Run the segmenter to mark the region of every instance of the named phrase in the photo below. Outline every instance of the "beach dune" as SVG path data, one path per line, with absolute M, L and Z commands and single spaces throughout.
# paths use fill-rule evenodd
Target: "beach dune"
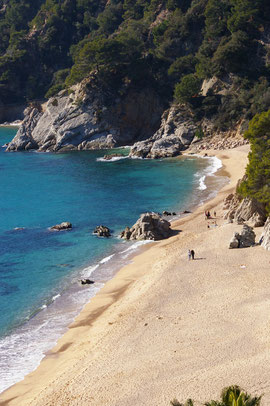
M 21 406 L 90 406 L 166 406 L 174 397 L 183 402 L 190 397 L 200 404 L 211 399 L 218 399 L 222 387 L 234 384 L 239 385 L 254 395 L 264 393 L 262 406 L 270 405 L 270 287 L 269 253 L 258 246 L 252 248 L 229 250 L 228 245 L 234 231 L 240 230 L 241 226 L 226 223 L 222 218 L 222 200 L 234 190 L 237 180 L 243 175 L 247 160 L 248 147 L 244 146 L 231 150 L 212 152 L 223 161 L 223 174 L 230 177 L 230 183 L 223 188 L 214 199 L 199 208 L 193 213 L 175 222 L 172 227 L 178 232 L 174 237 L 150 245 L 134 258 L 132 263 L 122 268 L 86 306 L 57 345 L 44 359 L 36 370 L 0 395 L 0 405 Z M 204 216 L 205 209 L 217 212 L 217 227 L 208 228 Z M 188 261 L 188 249 L 195 250 L 195 260 Z M 262 229 L 255 229 L 258 239 Z

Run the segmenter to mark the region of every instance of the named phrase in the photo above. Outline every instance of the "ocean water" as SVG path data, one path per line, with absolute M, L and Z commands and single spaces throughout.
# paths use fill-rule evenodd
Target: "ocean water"
M 62 154 L 28 152 L 6 153 L 4 148 L 0 148 L 0 351 L 0 392 L 21 379 L 38 365 L 44 355 L 54 344 L 83 306 L 123 264 L 130 260 L 130 255 L 138 250 L 142 243 L 125 242 L 119 239 L 120 231 L 134 223 L 142 212 L 167 210 L 178 212 L 189 209 L 204 201 L 224 183 L 224 179 L 214 175 L 221 162 L 215 158 L 202 158 L 192 157 L 161 160 L 119 159 L 105 162 L 102 158 L 106 151 L 73 152 Z M 93 235 L 94 227 L 102 223 L 112 229 L 112 238 L 106 239 Z M 0 132 L 0 146 L 10 141 L 16 132 L 14 128 L 1 127 Z M 53 232 L 47 228 L 63 221 L 70 221 L 74 227 L 71 231 Z M 93 285 L 81 286 L 78 280 L 83 277 L 89 277 L 97 282 Z M 128 155 L 128 149 L 121 149 L 122 154 Z

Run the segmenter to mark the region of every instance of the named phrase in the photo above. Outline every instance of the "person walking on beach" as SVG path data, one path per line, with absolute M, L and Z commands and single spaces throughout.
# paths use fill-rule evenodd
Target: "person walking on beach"
M 193 259 L 194 261 L 195 254 L 194 250 L 189 251 L 191 252 L 192 261 Z
M 188 250 L 188 259 L 190 262 L 191 258 L 191 250 Z

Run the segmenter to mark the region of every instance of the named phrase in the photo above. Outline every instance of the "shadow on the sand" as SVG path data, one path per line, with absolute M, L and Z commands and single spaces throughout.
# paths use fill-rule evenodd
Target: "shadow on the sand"
M 173 236 L 175 236 L 182 232 L 182 230 L 171 230 L 170 237 Z
M 194 260 L 205 260 L 207 258 L 194 258 Z

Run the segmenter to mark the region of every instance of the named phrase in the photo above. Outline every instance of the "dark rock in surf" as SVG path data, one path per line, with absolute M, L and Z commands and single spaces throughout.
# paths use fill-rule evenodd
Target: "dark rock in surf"
M 117 154 L 105 155 L 104 154 L 103 159 L 108 160 L 112 160 L 114 158 L 120 158 L 125 156 L 122 154 L 115 153 Z
M 100 226 L 96 226 L 96 227 L 93 233 L 98 235 L 100 237 L 107 237 L 107 238 L 111 236 L 110 229 L 108 227 L 101 225 Z
M 94 284 L 95 282 L 89 279 L 82 279 L 81 282 L 82 285 L 90 284 Z

